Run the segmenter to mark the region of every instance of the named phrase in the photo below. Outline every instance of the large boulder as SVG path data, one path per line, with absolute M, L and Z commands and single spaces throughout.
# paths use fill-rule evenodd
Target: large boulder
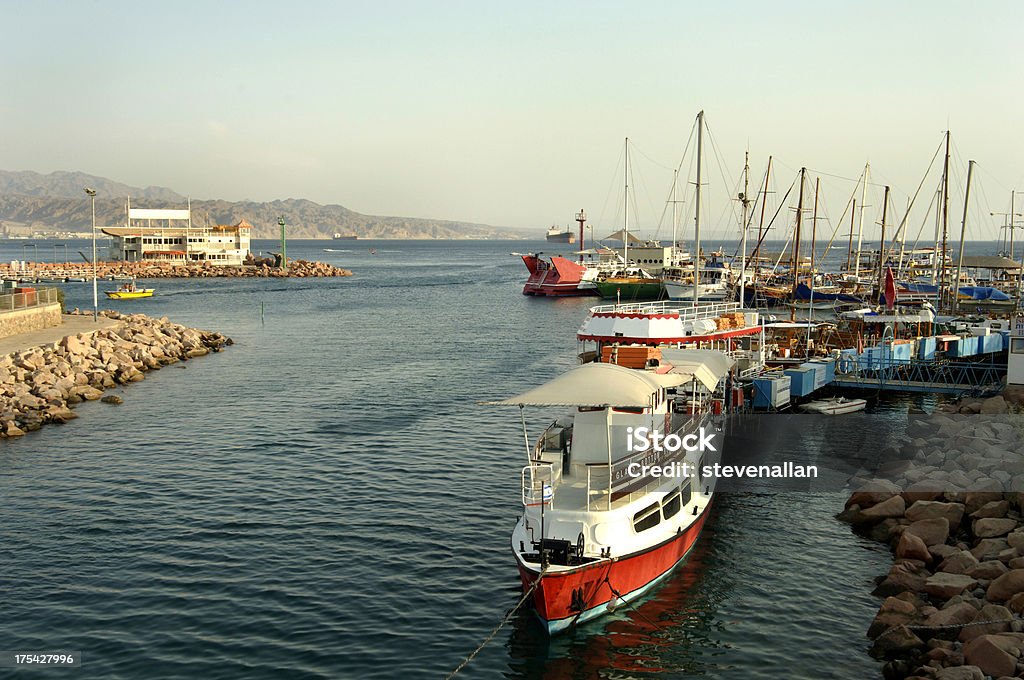
M 1005 517 L 1009 508 L 1009 502 L 1005 500 L 1000 500 L 996 501 L 990 501 L 970 515 L 973 519 L 992 518 L 1000 518 Z
M 975 546 L 969 551 L 980 561 L 985 561 L 989 559 L 998 558 L 998 555 L 1009 547 L 1007 541 L 1001 538 L 980 539 Z
M 919 520 L 912 523 L 904 530 L 918 537 L 928 546 L 945 543 L 949 535 L 949 522 L 945 517 L 941 518 Z
M 923 562 L 930 562 L 932 557 L 922 538 L 904 531 L 901 535 L 895 550 L 895 554 L 898 559 L 908 559 L 919 560 Z
M 873 639 L 887 630 L 899 625 L 912 623 L 917 616 L 917 610 L 913 603 L 902 598 L 896 597 L 887 597 L 881 606 L 870 626 L 867 633 L 868 637 Z
M 1014 569 L 995 579 L 990 583 L 986 592 L 986 599 L 992 602 L 1002 602 L 1008 600 L 1013 596 L 1018 593 L 1024 592 L 1024 569 Z
M 926 579 L 930 576 L 930 572 L 922 566 L 916 566 L 920 563 L 905 561 L 893 565 L 885 578 L 873 589 L 873 594 L 880 596 L 898 595 L 904 592 L 919 592 L 923 589 Z
M 973 531 L 976 537 L 981 538 L 994 538 L 1006 535 L 1018 527 L 1016 520 L 1003 518 L 983 518 L 975 520 L 973 527 Z
M 977 666 L 984 673 L 995 678 L 1014 675 L 1016 671 L 1016 657 L 1003 649 L 1000 641 L 994 640 L 996 636 L 984 635 L 970 641 L 964 645 L 963 651 L 966 662 L 970 665 Z
M 925 626 L 937 626 L 961 625 L 973 621 L 979 611 L 970 603 L 961 601 L 949 605 L 937 611 L 926 618 L 924 622 Z
M 953 666 L 939 669 L 935 675 L 935 680 L 985 680 L 985 674 L 979 667 L 971 665 L 965 666 Z
M 1008 572 L 1008 567 L 999 560 L 990 560 L 981 563 L 969 569 L 964 573 L 976 579 L 989 581 L 998 577 Z
M 903 655 L 912 650 L 924 647 L 925 643 L 905 625 L 890 629 L 875 640 L 872 649 L 872 653 L 879 657 L 890 658 Z
M 972 621 L 973 625 L 962 628 L 958 638 L 962 642 L 966 642 L 983 635 L 1010 632 L 1010 622 L 1014 619 L 1013 614 L 1004 606 L 992 604 L 985 604 Z M 991 621 L 997 623 L 981 623 Z
M 978 580 L 964 574 L 954 574 L 946 572 L 939 572 L 926 579 L 922 590 L 930 595 L 943 600 L 947 600 L 968 590 L 972 589 L 978 585 Z
M 896 484 L 888 480 L 873 480 L 863 485 L 852 494 L 846 504 L 846 508 L 856 504 L 862 508 L 868 508 L 901 493 L 901 489 Z
M 927 519 L 945 518 L 949 522 L 950 530 L 955 531 L 959 525 L 964 514 L 965 506 L 961 503 L 953 503 L 938 501 L 915 501 L 906 511 L 905 516 L 912 522 Z
M 979 565 L 979 561 L 973 554 L 968 551 L 960 551 L 945 559 L 939 566 L 939 571 L 956 574 L 965 574 L 971 569 Z

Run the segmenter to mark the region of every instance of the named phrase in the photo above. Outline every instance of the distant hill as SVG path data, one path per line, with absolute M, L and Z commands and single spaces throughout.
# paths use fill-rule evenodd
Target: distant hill
M 278 218 L 283 216 L 288 224 L 288 234 L 294 238 L 312 238 L 329 237 L 335 233 L 355 234 L 362 238 L 432 239 L 536 237 L 536 232 L 463 222 L 402 217 L 364 215 L 335 204 L 323 205 L 304 199 L 277 200 L 269 202 L 208 200 L 191 201 L 193 224 L 197 226 L 212 224 L 234 224 L 243 218 L 254 224 L 254 238 L 275 238 L 279 233 Z M 97 226 L 119 225 L 124 223 L 125 198 L 131 195 L 133 204 L 139 207 L 185 207 L 186 197 L 164 187 L 139 188 L 84 173 L 62 171 L 45 174 L 27 171 L 0 171 L 0 229 L 8 233 L 20 231 L 88 231 L 91 227 L 91 215 L 84 187 L 97 189 L 96 210 Z

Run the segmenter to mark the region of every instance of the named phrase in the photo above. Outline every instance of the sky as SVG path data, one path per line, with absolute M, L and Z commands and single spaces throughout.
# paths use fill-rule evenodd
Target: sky
M 971 208 L 982 232 L 1003 219 L 985 213 L 1009 211 L 1010 189 L 1024 190 L 1022 139 L 1024 64 L 1017 37 L 1024 22 L 1024 4 L 1017 2 L 531 2 L 486 2 L 450 0 L 350 2 L 2 2 L 6 28 L 0 51 L 0 169 L 45 171 L 78 170 L 138 186 L 160 185 L 197 198 L 268 200 L 303 197 L 369 214 L 449 219 L 523 228 L 566 225 L 582 207 L 600 229 L 622 224 L 624 138 L 630 137 L 635 229 L 666 228 L 665 202 L 699 110 L 704 110 L 710 133 L 705 145 L 705 229 L 727 230 L 745 150 L 750 152 L 751 186 L 758 187 L 769 154 L 773 155 L 773 201 L 780 200 L 801 166 L 821 175 L 829 222 L 838 222 L 866 161 L 871 163 L 870 211 L 880 211 L 882 184 L 891 185 L 894 205 L 906 207 L 948 127 L 955 147 L 951 176 L 962 193 L 968 158 L 976 161 Z M 692 143 L 679 183 L 693 182 Z M 962 216 L 962 194 L 951 196 L 951 223 Z M 692 229 L 692 197 L 680 209 Z M 922 192 L 930 200 L 938 179 L 929 178 Z M 867 214 L 868 229 L 877 229 L 878 214 Z

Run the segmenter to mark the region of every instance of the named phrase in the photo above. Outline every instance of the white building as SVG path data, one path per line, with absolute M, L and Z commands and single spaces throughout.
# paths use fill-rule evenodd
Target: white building
M 103 227 L 102 232 L 114 238 L 109 257 L 116 261 L 143 261 L 172 262 L 181 264 L 209 262 L 213 264 L 241 266 L 249 253 L 252 225 L 243 220 L 235 225 L 221 225 L 202 227 L 192 227 L 190 209 L 150 209 L 132 208 L 129 202 L 126 206 L 126 224 L 122 227 Z

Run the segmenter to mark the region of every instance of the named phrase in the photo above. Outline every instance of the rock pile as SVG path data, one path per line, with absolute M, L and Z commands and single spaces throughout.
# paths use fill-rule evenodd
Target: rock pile
M 263 264 L 251 266 L 239 266 L 217 265 L 209 263 L 184 265 L 168 262 L 145 261 L 141 262 L 99 262 L 97 266 L 97 276 L 105 279 L 111 277 L 133 277 L 138 279 L 157 278 L 206 278 L 275 277 L 279 278 L 294 277 L 338 277 L 353 276 L 351 271 L 325 263 L 297 259 L 289 261 L 287 270 Z M 36 276 L 46 277 L 81 268 L 78 264 L 30 263 L 29 268 Z M 0 264 L 0 277 L 9 278 L 13 276 L 9 264 Z M 91 278 L 91 269 L 87 273 Z
M 935 680 L 982 680 L 987 676 L 994 678 L 1024 677 L 1024 447 L 1020 417 L 939 415 L 911 420 L 902 450 L 905 460 L 894 462 L 884 479 L 871 480 L 852 494 L 839 517 L 870 537 L 891 545 L 895 561 L 888 574 L 879 577 L 874 593 L 885 599 L 868 631 L 874 655 L 887 661 L 883 669 L 886 678 L 929 678 Z
M 180 361 L 219 351 L 233 342 L 222 334 L 198 330 L 170 322 L 167 318 L 155 319 L 140 314 L 124 315 L 114 312 L 103 312 L 106 316 L 120 321 L 116 326 L 91 333 L 66 337 L 57 343 L 20 351 L 0 357 L 0 437 L 20 436 L 47 423 L 64 423 L 78 416 L 71 407 L 78 403 L 101 399 L 105 389 L 142 380 L 145 372 Z

